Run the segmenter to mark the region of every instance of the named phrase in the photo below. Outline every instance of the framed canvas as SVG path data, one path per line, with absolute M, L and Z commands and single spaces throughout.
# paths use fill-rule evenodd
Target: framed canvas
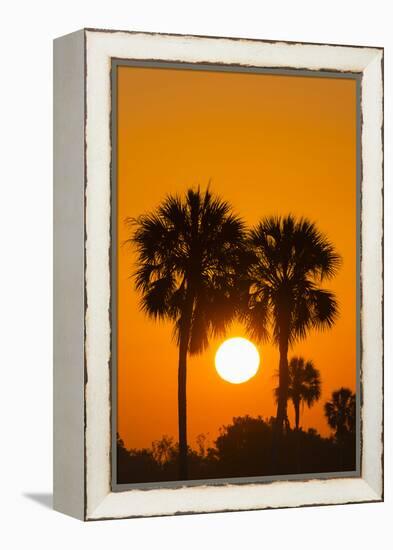
M 85 29 L 54 41 L 54 508 L 82 520 L 106 519 L 382 501 L 383 489 L 383 48 Z

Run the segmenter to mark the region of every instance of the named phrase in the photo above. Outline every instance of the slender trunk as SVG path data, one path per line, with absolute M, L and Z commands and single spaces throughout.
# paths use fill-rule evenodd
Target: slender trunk
M 288 357 L 288 332 L 284 330 L 280 337 L 279 346 L 280 359 L 279 360 L 279 391 L 277 407 L 276 421 L 277 433 L 282 434 L 285 419 L 287 415 L 288 387 L 289 378 Z
M 288 393 L 289 377 L 288 354 L 289 329 L 288 314 L 281 316 L 280 323 L 279 354 L 280 354 L 279 365 L 279 391 L 277 403 L 276 421 L 273 434 L 272 455 L 272 473 L 280 473 L 280 454 L 282 442 L 282 437 L 284 429 L 284 424 L 287 417 L 287 407 Z
M 336 435 L 338 447 L 339 461 L 339 466 L 340 470 L 342 470 L 344 465 L 344 450 L 346 431 L 344 427 L 340 425 L 339 425 L 337 429 L 337 431 Z
M 179 349 L 178 380 L 178 427 L 179 449 L 179 479 L 184 480 L 188 478 L 187 451 L 187 405 L 186 394 L 187 372 L 187 342 L 184 341 L 185 339 L 181 337 Z
M 300 416 L 300 401 L 297 399 L 294 400 L 295 418 L 295 424 L 296 430 L 299 430 Z
M 178 426 L 179 448 L 179 480 L 188 480 L 188 463 L 187 456 L 188 452 L 187 435 L 187 359 L 191 325 L 193 302 L 192 296 L 188 296 L 185 305 L 180 325 L 179 357 L 178 370 Z
M 294 399 L 295 417 L 295 451 L 296 469 L 296 473 L 301 473 L 301 457 L 300 434 L 299 430 L 300 418 L 300 399 Z

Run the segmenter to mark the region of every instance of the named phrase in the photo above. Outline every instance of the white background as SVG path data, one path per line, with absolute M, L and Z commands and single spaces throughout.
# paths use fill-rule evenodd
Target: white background
M 200 0 L 156 1 L 86 0 L 14 1 L 1 6 L 0 153 L 1 297 L 0 301 L 1 367 L 0 402 L 1 433 L 0 504 L 0 547 L 5 548 L 117 548 L 121 547 L 178 549 L 275 548 L 333 550 L 377 548 L 384 549 L 393 547 L 392 446 L 392 285 L 392 200 L 391 177 L 392 139 L 392 10 L 390 0 L 327 0 L 211 1 Z M 385 301 L 385 436 L 385 503 L 269 511 L 82 523 L 50 510 L 52 485 L 52 119 L 52 39 L 83 27 L 122 29 L 384 46 L 385 50 L 385 199 L 386 203 Z

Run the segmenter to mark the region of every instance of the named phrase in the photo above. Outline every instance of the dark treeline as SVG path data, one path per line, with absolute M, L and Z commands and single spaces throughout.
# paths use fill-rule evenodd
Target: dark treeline
M 246 416 L 234 418 L 232 424 L 222 427 L 213 447 L 206 447 L 203 435 L 198 438 L 198 450 L 188 448 L 189 479 L 206 479 L 280 475 L 287 475 L 301 473 L 317 473 L 355 470 L 356 460 L 355 430 L 346 430 L 329 438 L 323 438 L 313 428 L 306 431 L 299 429 L 287 430 L 283 436 L 279 455 L 275 461 L 271 460 L 275 418 L 267 419 Z M 165 436 L 161 440 L 153 442 L 152 447 L 144 449 L 126 449 L 121 438 L 117 442 L 117 470 L 119 483 L 138 483 L 158 481 L 171 481 L 177 479 L 179 447 L 172 438 Z

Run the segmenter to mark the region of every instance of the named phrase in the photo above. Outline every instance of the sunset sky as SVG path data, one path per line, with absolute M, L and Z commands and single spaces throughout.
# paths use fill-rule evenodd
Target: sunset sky
M 135 270 L 136 252 L 122 243 L 131 235 L 123 220 L 151 211 L 170 193 L 183 194 L 190 186 L 205 189 L 209 182 L 211 191 L 229 201 L 250 227 L 265 216 L 291 214 L 309 217 L 333 243 L 343 258 L 342 267 L 334 280 L 326 282 L 324 286 L 336 292 L 341 314 L 332 330 L 321 333 L 313 332 L 289 351 L 289 357 L 299 354 L 312 361 L 322 374 L 322 395 L 320 401 L 309 410 L 305 407 L 300 419 L 303 428 L 314 427 L 324 435 L 331 433 L 323 414 L 323 405 L 333 390 L 346 386 L 355 391 L 356 383 L 356 80 L 350 79 L 201 71 L 181 69 L 118 67 L 118 432 L 128 448 L 148 447 L 165 434 L 177 438 L 177 372 L 178 354 L 170 323 L 155 323 L 139 310 L 139 296 L 130 277 Z M 204 433 L 212 446 L 220 427 L 231 422 L 234 416 L 246 415 L 269 417 L 275 414 L 273 389 L 277 384 L 278 350 L 271 344 L 257 344 L 261 359 L 259 371 L 250 381 L 238 385 L 230 384 L 219 377 L 214 367 L 214 356 L 223 339 L 212 339 L 209 350 L 188 360 L 188 443 L 195 447 L 196 435 Z M 237 322 L 226 335 L 247 337 L 244 327 Z M 293 405 L 288 403 L 289 418 L 293 420 Z

